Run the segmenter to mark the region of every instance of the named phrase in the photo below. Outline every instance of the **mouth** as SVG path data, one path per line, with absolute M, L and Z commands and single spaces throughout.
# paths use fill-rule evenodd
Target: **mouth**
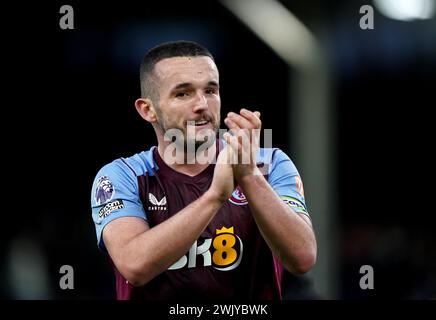
M 202 121 L 195 121 L 195 126 L 203 126 L 209 124 L 209 121 L 205 120 L 200 120 Z
M 187 121 L 187 126 L 195 126 L 196 128 L 201 127 L 208 126 L 206 125 L 210 124 L 210 121 L 206 120 L 199 120 L 195 121 L 193 120 L 189 120 L 191 121 Z

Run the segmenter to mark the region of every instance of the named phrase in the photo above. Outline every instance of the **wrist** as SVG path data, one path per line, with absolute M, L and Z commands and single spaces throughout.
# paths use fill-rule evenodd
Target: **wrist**
M 224 199 L 223 195 L 211 189 L 208 189 L 203 195 L 203 196 L 207 202 L 213 206 L 220 207 L 229 199 Z
M 250 183 L 260 177 L 263 177 L 263 175 L 261 171 L 256 167 L 251 171 L 237 176 L 236 175 L 236 180 L 238 184 L 242 186 L 243 185 L 249 183 Z

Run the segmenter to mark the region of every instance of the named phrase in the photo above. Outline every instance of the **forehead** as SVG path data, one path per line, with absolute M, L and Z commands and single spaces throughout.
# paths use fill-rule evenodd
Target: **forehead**
M 217 68 L 213 60 L 206 56 L 200 56 L 198 57 L 177 57 L 167 58 L 160 61 L 155 65 L 155 73 L 158 77 L 162 86 L 170 86 L 179 83 L 199 83 L 213 81 L 218 82 L 219 77 Z

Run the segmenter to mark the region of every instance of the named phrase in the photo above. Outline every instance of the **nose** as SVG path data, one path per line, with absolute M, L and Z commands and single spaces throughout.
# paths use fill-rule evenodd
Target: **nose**
M 203 93 L 202 92 L 198 92 L 196 95 L 196 98 L 194 102 L 194 106 L 193 111 L 197 113 L 205 110 L 208 108 L 208 104 L 207 99 Z

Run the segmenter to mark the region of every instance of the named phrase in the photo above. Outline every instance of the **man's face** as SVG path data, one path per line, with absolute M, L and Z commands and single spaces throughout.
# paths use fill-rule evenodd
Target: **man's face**
M 170 129 L 180 129 L 184 135 L 186 146 L 188 120 L 194 122 L 196 132 L 203 129 L 212 130 L 216 134 L 219 128 L 220 122 L 220 109 L 219 76 L 217 68 L 213 60 L 205 56 L 198 57 L 177 57 L 164 59 L 158 62 L 155 66 L 155 73 L 157 77 L 157 89 L 159 93 L 159 101 L 156 110 L 158 122 L 163 133 Z M 196 144 L 201 144 L 202 141 L 196 141 Z

